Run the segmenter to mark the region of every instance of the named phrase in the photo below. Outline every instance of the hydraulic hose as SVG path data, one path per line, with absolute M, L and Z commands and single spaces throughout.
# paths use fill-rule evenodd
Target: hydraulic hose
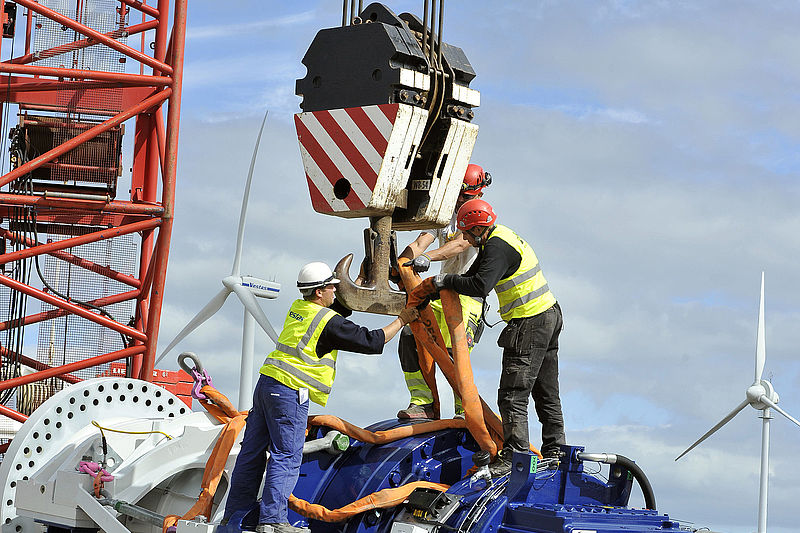
M 605 453 L 600 453 L 578 452 L 576 456 L 578 460 L 597 462 L 607 464 L 618 464 L 628 470 L 636 480 L 641 488 L 645 499 L 645 506 L 647 509 L 656 510 L 656 505 L 655 498 L 651 484 L 642 470 L 634 461 L 622 455 Z
M 105 498 L 98 501 L 102 505 L 111 507 L 116 511 L 122 514 L 155 526 L 162 527 L 165 517 L 148 509 L 124 501 L 111 498 Z

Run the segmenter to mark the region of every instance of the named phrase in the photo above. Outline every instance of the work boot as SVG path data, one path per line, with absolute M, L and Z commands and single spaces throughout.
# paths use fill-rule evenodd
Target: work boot
M 308 528 L 297 527 L 293 526 L 287 522 L 283 523 L 277 523 L 257 524 L 256 533 L 310 533 L 310 529 Z
M 492 478 L 500 477 L 510 473 L 512 464 L 511 459 L 512 454 L 511 450 L 502 449 L 498 454 L 493 462 L 488 465 L 489 471 Z
M 412 403 L 405 409 L 401 410 L 397 413 L 397 419 L 436 419 L 433 404 L 428 404 L 420 405 Z

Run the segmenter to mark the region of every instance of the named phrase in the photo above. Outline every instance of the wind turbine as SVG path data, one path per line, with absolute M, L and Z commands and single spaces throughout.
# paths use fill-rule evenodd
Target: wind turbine
M 250 165 L 243 197 L 238 227 L 238 233 L 232 269 L 230 275 L 222 279 L 223 287 L 176 336 L 158 358 L 156 364 L 177 344 L 217 312 L 233 291 L 244 307 L 242 351 L 238 405 L 239 410 L 250 409 L 252 401 L 253 379 L 252 371 L 254 350 L 255 322 L 257 322 L 272 340 L 277 344 L 278 336 L 257 301 L 255 297 L 272 299 L 277 298 L 280 288 L 280 283 L 265 280 L 248 275 L 242 276 L 240 272 L 240 266 L 247 209 L 253 173 L 259 146 L 268 114 L 268 110 L 264 116 L 256 141 Z
M 773 409 L 800 427 L 800 422 L 794 418 L 778 406 L 779 396 L 770 381 L 762 378 L 766 358 L 764 312 L 764 275 L 762 271 L 756 353 L 754 382 L 746 391 L 746 397 L 737 407 L 675 459 L 677 461 L 731 420 L 748 405 L 761 412 L 760 418 L 763 420 L 760 471 L 758 522 L 758 533 L 766 533 L 768 488 L 769 452 L 769 434 L 771 415 L 770 409 Z

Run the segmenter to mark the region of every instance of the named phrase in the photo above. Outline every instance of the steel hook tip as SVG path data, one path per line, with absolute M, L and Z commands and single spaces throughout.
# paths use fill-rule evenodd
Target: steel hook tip
M 377 280 L 374 286 L 359 286 L 352 281 L 349 271 L 353 258 L 353 254 L 349 254 L 338 262 L 334 270 L 336 277 L 341 280 L 337 288 L 337 297 L 343 305 L 352 310 L 380 314 L 397 316 L 406 307 L 406 292 L 391 289 L 388 284 L 388 280 Z

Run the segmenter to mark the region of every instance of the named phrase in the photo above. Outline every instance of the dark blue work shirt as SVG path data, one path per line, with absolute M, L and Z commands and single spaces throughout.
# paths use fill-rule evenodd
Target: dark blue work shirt
M 356 353 L 369 354 L 381 354 L 385 345 L 385 335 L 382 329 L 369 330 L 368 328 L 358 325 L 345 318 L 353 313 L 336 300 L 330 307 L 339 314 L 332 317 L 325 326 L 317 342 L 316 353 L 320 357 L 334 350 L 343 350 Z

